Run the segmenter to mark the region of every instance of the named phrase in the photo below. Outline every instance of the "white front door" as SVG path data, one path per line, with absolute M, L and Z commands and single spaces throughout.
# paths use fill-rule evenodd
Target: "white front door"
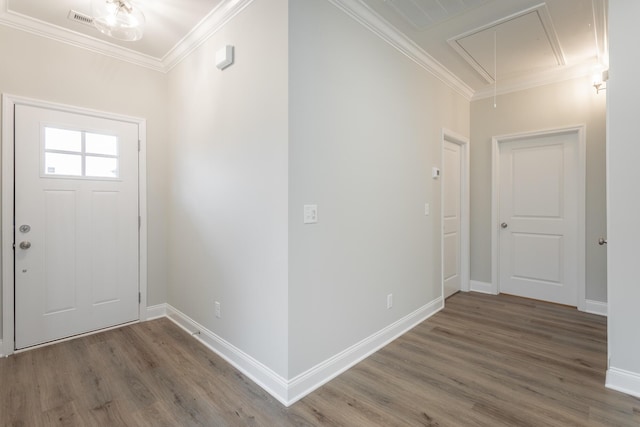
M 514 141 L 500 143 L 499 198 L 499 292 L 575 306 L 577 305 L 578 267 L 578 211 L 578 159 L 579 137 L 577 132 L 533 136 Z
M 461 211 L 462 189 L 461 185 L 462 159 L 462 150 L 460 145 L 445 140 L 443 148 L 443 244 L 443 262 L 444 298 L 448 297 L 461 289 Z
M 27 347 L 139 319 L 138 304 L 138 124 L 23 105 L 15 105 L 15 333 L 16 349 Z

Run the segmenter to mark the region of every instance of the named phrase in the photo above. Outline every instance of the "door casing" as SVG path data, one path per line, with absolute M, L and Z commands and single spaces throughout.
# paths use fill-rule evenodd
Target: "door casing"
M 491 293 L 500 294 L 499 281 L 499 238 L 500 234 L 499 221 L 500 156 L 500 144 L 504 142 L 516 142 L 534 137 L 568 134 L 577 134 L 578 144 L 578 177 L 577 181 L 578 189 L 577 199 L 578 209 L 578 228 L 577 241 L 578 259 L 577 308 L 584 312 L 586 308 L 586 218 L 585 208 L 586 194 L 586 125 L 577 125 L 566 127 L 497 136 L 492 138 L 492 234 L 492 243 Z
M 460 261 L 461 291 L 466 292 L 470 291 L 470 166 L 470 162 L 469 139 L 465 137 L 447 129 L 443 129 L 441 140 L 441 165 L 444 165 L 444 145 L 445 141 L 459 145 L 461 149 L 461 170 L 460 183 L 461 187 L 460 226 Z M 441 295 L 444 296 L 444 229 L 443 225 L 444 217 L 444 196 L 442 187 L 441 186 L 440 208 L 441 206 L 440 219 L 440 236 L 441 246 L 440 250 L 441 260 Z
M 15 105 L 26 105 L 72 113 L 81 114 L 138 124 L 139 152 L 139 186 L 138 201 L 141 220 L 139 231 L 139 280 L 140 296 L 139 315 L 140 321 L 146 320 L 147 294 L 147 221 L 146 186 L 146 119 L 38 100 L 7 94 L 2 94 L 2 139 L 1 143 L 2 157 L 1 165 L 2 185 L 2 201 L 0 225 L 2 246 L 1 251 L 2 273 L 1 277 L 2 301 L 2 339 L 0 343 L 0 356 L 7 356 L 15 352 L 14 322 L 15 318 L 14 305 L 14 224 L 14 117 Z

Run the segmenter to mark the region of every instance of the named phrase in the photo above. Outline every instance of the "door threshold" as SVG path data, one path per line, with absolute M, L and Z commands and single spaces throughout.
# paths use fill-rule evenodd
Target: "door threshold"
M 17 354 L 29 351 L 72 340 L 108 331 L 135 324 L 140 323 L 140 319 L 112 326 L 91 331 L 47 342 L 26 347 L 19 349 L 14 349 L 13 354 Z

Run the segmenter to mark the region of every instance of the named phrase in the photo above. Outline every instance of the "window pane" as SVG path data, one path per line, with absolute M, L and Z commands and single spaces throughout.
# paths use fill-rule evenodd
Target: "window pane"
M 82 176 L 81 155 L 53 153 L 45 153 L 45 165 L 44 172 L 48 175 L 57 175 L 78 176 Z
M 86 133 L 85 138 L 86 148 L 86 152 L 92 154 L 98 154 L 118 156 L 118 140 L 116 136 L 91 133 Z
M 45 127 L 45 150 L 58 150 L 80 152 L 81 150 L 81 132 L 70 130 Z
M 85 165 L 86 169 L 86 176 L 91 177 L 103 177 L 118 178 L 118 158 L 99 157 L 87 156 Z

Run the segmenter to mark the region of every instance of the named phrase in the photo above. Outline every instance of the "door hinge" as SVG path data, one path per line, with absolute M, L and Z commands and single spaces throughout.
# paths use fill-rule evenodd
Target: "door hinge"
M 139 297 L 139 305 L 141 302 L 141 293 L 140 291 L 138 295 Z
M 138 143 L 138 150 L 140 153 L 141 149 L 141 141 L 139 138 Z
M 138 220 L 139 230 L 141 227 L 141 216 L 139 216 L 138 218 L 139 222 Z
M 15 242 L 13 242 L 12 247 L 15 252 Z

